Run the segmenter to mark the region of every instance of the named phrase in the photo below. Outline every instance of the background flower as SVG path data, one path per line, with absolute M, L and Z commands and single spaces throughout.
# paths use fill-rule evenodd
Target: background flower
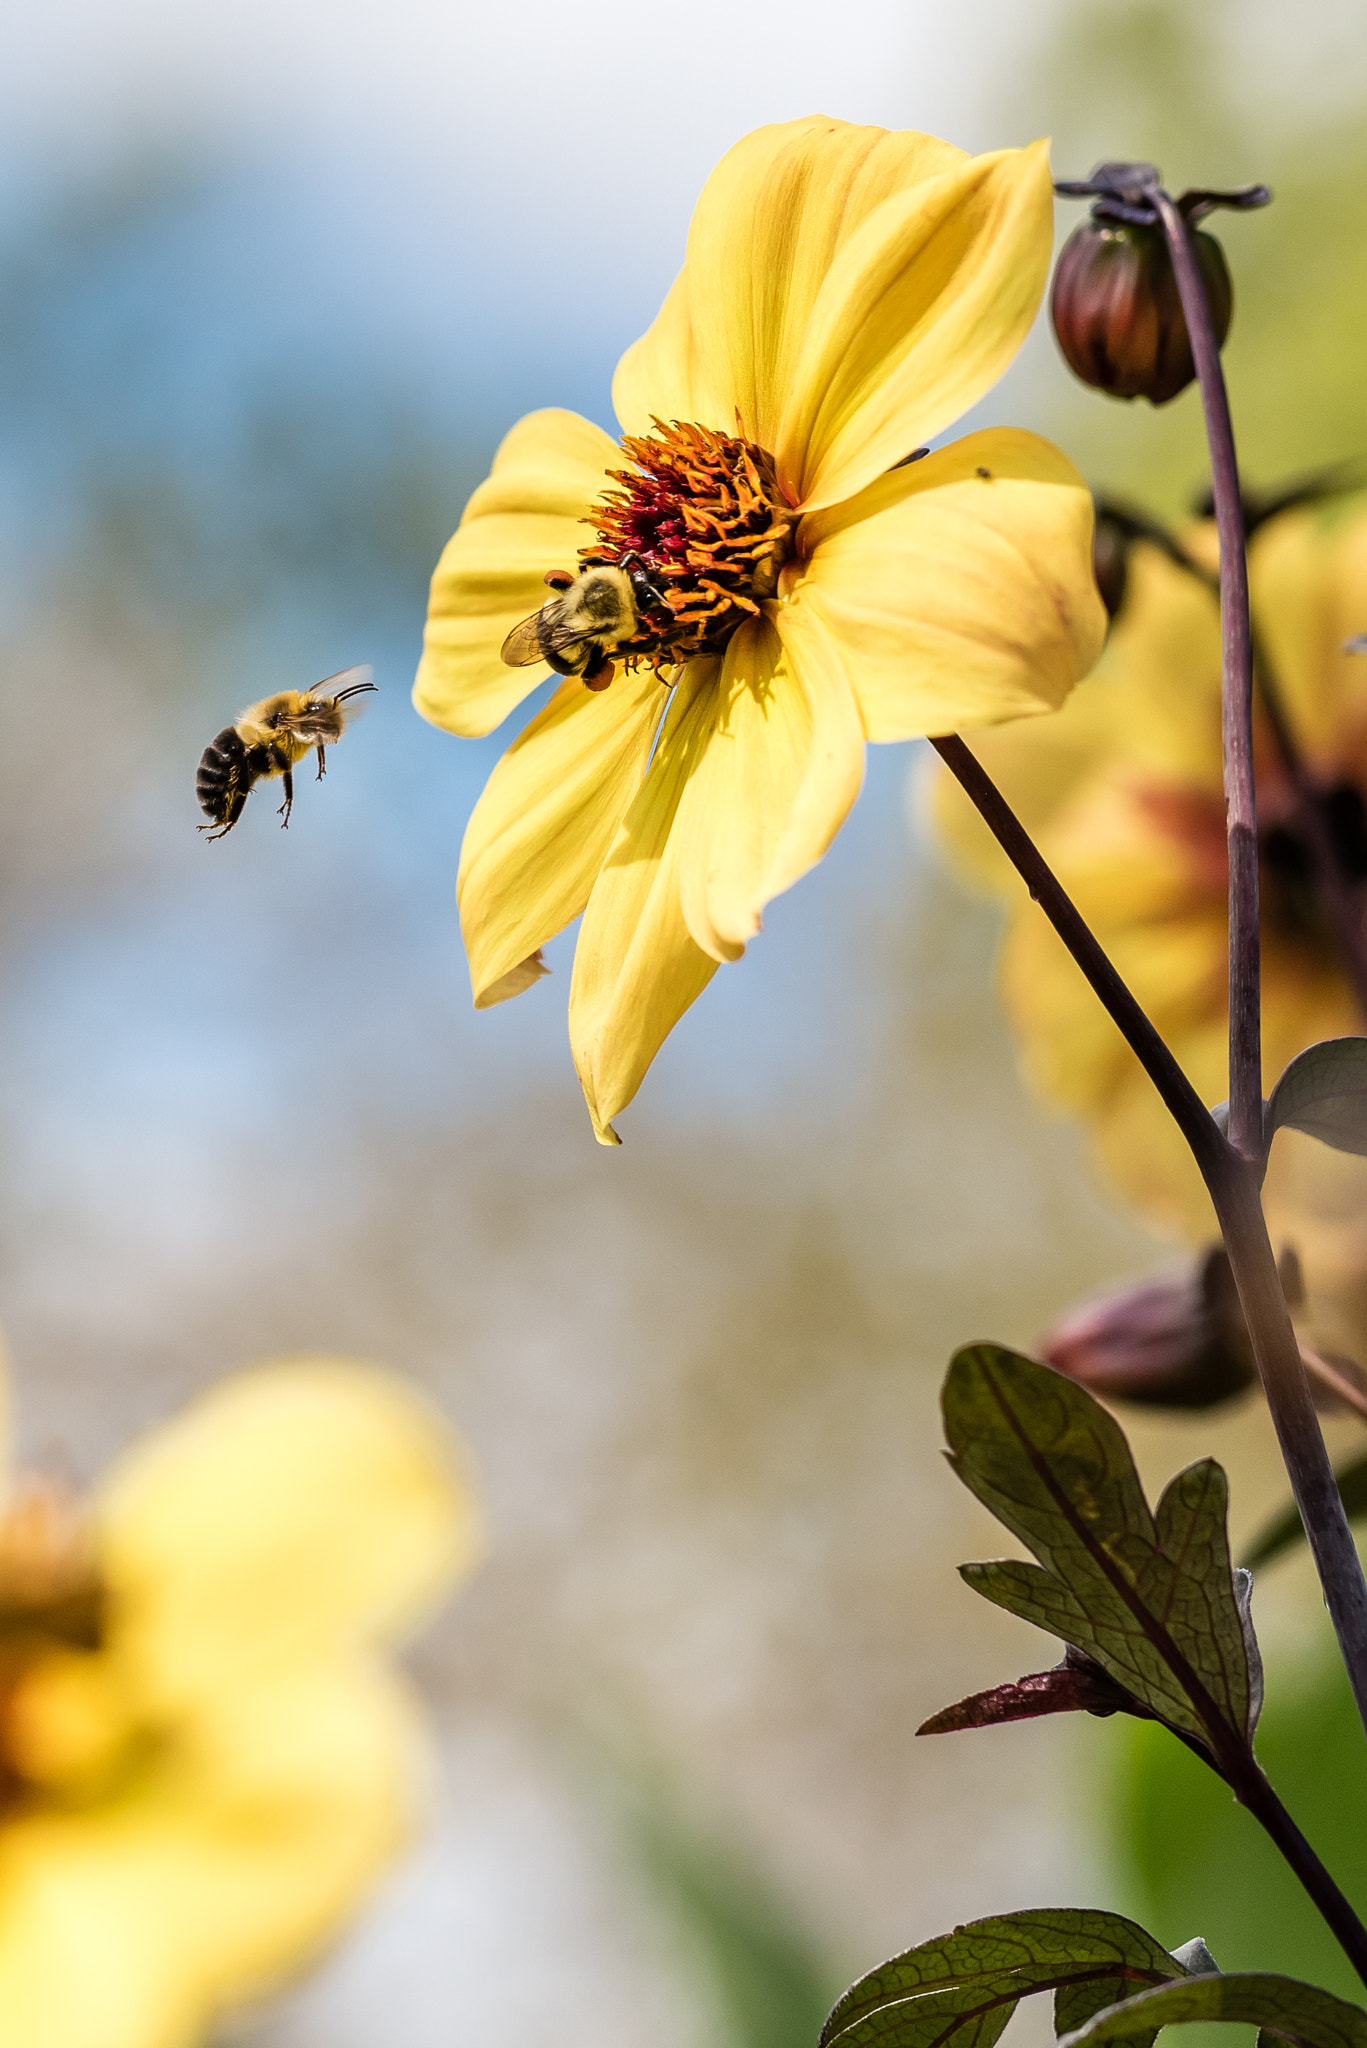
M 1221 759 L 1219 602 L 1207 583 L 1143 540 L 1132 547 L 1128 590 L 1101 663 L 1054 722 L 981 737 L 976 745 L 1125 978 L 1209 1104 L 1227 1094 L 1227 872 Z M 936 775 L 934 811 L 961 870 L 1002 893 L 1011 909 L 1000 969 L 1002 992 L 1032 1078 L 1045 1094 L 1088 1120 L 1103 1170 L 1157 1226 L 1200 1241 L 1214 1232 L 1208 1200 L 1185 1147 L 1138 1065 L 1039 912 L 1025 898 L 954 785 Z M 1344 652 L 1344 642 L 1367 621 L 1367 499 L 1350 497 L 1285 511 L 1257 529 L 1250 548 L 1251 602 L 1260 663 L 1278 693 L 1306 765 L 1322 792 L 1360 914 L 1367 875 L 1367 661 Z M 1261 711 L 1255 736 L 1261 857 L 1264 1091 L 1296 1053 L 1315 1040 L 1363 1030 L 1282 761 Z M 1273 1233 L 1297 1245 L 1312 1284 L 1341 1291 L 1355 1284 L 1367 1258 L 1367 1167 L 1290 1133 L 1279 1135 L 1265 1191 Z M 1183 539 L 1208 572 L 1217 560 L 1213 530 L 1201 525 Z
M 704 188 L 690 230 L 686 263 L 651 330 L 622 359 L 613 388 L 624 444 L 567 412 L 533 413 L 510 432 L 435 572 L 416 704 L 432 720 L 467 736 L 491 731 L 538 680 L 500 661 L 505 636 L 545 601 L 544 575 L 578 568 L 581 557 L 643 565 L 659 597 L 619 644 L 629 672 L 608 687 L 570 675 L 497 768 L 467 828 L 458 892 L 477 1005 L 530 987 L 542 945 L 583 912 L 570 999 L 571 1044 L 597 1134 L 605 1143 L 669 1030 L 723 961 L 739 958 L 769 902 L 822 857 L 860 789 L 865 740 L 895 740 L 1052 710 L 1096 656 L 1103 620 L 1090 573 L 1090 504 L 1070 463 L 1036 436 L 996 428 L 929 455 L 923 445 L 982 395 L 1014 356 L 1038 308 L 1051 248 L 1052 198 L 1045 145 L 973 158 L 931 138 L 815 118 L 760 129 L 730 151 Z
M 409 1834 L 423 1741 L 415 1704 L 382 1655 L 471 1564 L 474 1514 L 448 1435 L 401 1384 L 361 1367 L 322 1358 L 266 1366 L 228 1378 L 117 1461 L 87 1515 L 49 1486 L 13 1487 L 0 1530 L 0 2037 L 20 2048 L 188 2048 L 224 2008 L 260 1994 L 317 1950 L 364 1897 Z

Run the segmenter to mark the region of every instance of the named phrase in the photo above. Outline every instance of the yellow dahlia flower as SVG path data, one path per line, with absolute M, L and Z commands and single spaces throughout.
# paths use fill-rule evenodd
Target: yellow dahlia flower
M 225 2007 L 257 1995 L 314 1952 L 361 1900 L 404 1840 L 412 1818 L 422 1735 L 413 1702 L 382 1653 L 469 1564 L 473 1514 L 447 1442 L 426 1411 L 397 1383 L 360 1367 L 322 1359 L 267 1366 L 229 1378 L 125 1455 L 85 1511 L 48 1482 L 12 1480 L 0 1504 L 0 2039 L 13 2048 L 191 2048 Z
M 677 1018 L 760 927 L 763 907 L 822 857 L 861 787 L 864 746 L 1053 710 L 1095 659 L 1104 624 L 1090 569 L 1091 504 L 1072 466 L 1051 445 L 1018 430 L 987 430 L 927 456 L 921 446 L 977 401 L 1007 366 L 1030 326 L 1048 275 L 1053 207 L 1045 144 L 973 158 L 933 138 L 811 118 L 761 129 L 736 145 L 709 179 L 692 219 L 685 266 L 651 329 L 621 360 L 613 389 L 622 441 L 567 411 L 534 412 L 511 430 L 436 569 L 415 702 L 426 717 L 460 735 L 486 734 L 541 680 L 500 658 L 507 636 L 589 563 L 631 573 L 637 604 L 618 634 L 555 655 L 566 679 L 497 766 L 468 824 L 458 896 L 477 1006 L 518 993 L 538 978 L 541 945 L 582 913 L 570 995 L 571 1044 L 597 1135 L 604 1143 Z
M 1143 541 L 1130 555 L 1127 594 L 1101 662 L 1054 721 L 976 737 L 975 750 L 1019 813 L 1114 962 L 1208 1104 L 1227 1095 L 1227 877 L 1220 718 L 1221 657 L 1218 601 L 1209 586 Z M 1214 1231 L 1211 1210 L 1187 1150 L 1136 1061 L 948 776 L 938 775 L 933 809 L 961 870 L 1004 895 L 1010 906 L 1000 986 L 1031 1076 L 1044 1094 L 1089 1121 L 1103 1170 L 1156 1226 L 1199 1241 Z M 1325 795 L 1328 824 L 1362 903 L 1367 873 L 1367 658 L 1343 652 L 1345 640 L 1367 627 L 1367 498 L 1285 511 L 1257 529 L 1250 547 L 1251 604 L 1260 660 L 1277 689 L 1304 760 Z M 1365 1028 L 1324 909 L 1282 762 L 1259 710 L 1254 731 L 1261 852 L 1264 1092 L 1292 1058 L 1312 1042 Z M 1275 1143 L 1265 1196 L 1274 1237 L 1297 1244 L 1313 1285 L 1337 1288 L 1362 1271 L 1367 1250 L 1367 1165 L 1285 1132 Z M 1219 551 L 1208 524 L 1183 536 L 1190 553 L 1212 571 Z

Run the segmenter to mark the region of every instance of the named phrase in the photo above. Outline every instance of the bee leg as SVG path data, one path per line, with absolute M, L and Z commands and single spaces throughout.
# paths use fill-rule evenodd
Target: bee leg
M 593 660 L 583 671 L 583 681 L 589 690 L 600 691 L 608 687 L 612 680 L 615 672 L 615 664 L 602 653 L 598 653 Z
M 292 807 L 293 797 L 292 771 L 287 767 L 283 772 L 282 777 L 284 792 L 284 801 L 279 808 L 282 819 L 282 830 L 287 828 Z
M 325 745 L 319 744 L 316 749 L 318 766 L 316 779 L 322 780 L 326 772 L 325 757 Z

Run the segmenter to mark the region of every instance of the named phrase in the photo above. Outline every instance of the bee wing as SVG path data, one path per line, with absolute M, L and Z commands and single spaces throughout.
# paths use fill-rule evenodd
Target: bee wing
M 337 710 L 345 723 L 350 723 L 361 714 L 365 707 L 354 701 L 359 696 L 374 691 L 373 668 L 370 664 L 362 664 L 337 672 L 314 685 L 305 695 L 306 702 L 310 700 L 328 704 L 332 709 Z M 353 700 L 343 704 L 344 699 Z
M 508 666 L 523 666 L 544 661 L 540 635 L 542 612 L 537 611 L 514 627 L 505 639 L 500 652 L 502 661 Z
M 340 696 L 374 689 L 373 668 L 369 663 L 351 667 L 335 673 L 315 684 L 304 694 L 309 697 L 326 697 L 334 700 Z
M 546 606 L 542 616 L 542 638 L 551 651 L 561 654 L 599 638 L 602 631 L 602 622 L 581 609 L 574 617 L 567 616 L 562 605 Z
M 503 644 L 500 658 L 511 667 L 546 661 L 549 654 L 562 655 L 599 639 L 603 630 L 603 623 L 580 605 L 571 613 L 562 599 L 552 598 L 537 612 L 514 628 Z

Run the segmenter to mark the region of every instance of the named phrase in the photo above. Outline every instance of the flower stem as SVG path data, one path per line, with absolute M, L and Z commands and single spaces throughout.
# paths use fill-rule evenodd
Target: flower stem
M 1186 1139 L 1215 1206 L 1272 1419 L 1361 1718 L 1367 1730 L 1367 1586 L 1320 1430 L 1261 1209 L 1261 1164 L 1252 1167 L 1228 1144 L 1160 1035 L 1140 1007 L 1009 805 L 960 737 L 934 737 L 931 742 L 977 808 L 1149 1076 Z
M 1014 865 L 1105 1008 L 1140 1061 L 1183 1134 L 1205 1178 L 1222 1169 L 1229 1151 L 1220 1131 L 1169 1048 L 1141 1008 L 1004 797 L 962 739 L 956 735 L 932 737 L 930 742 L 955 776 Z
M 1241 497 L 1231 418 L 1219 353 L 1206 296 L 1184 218 L 1168 194 L 1155 184 L 1150 194 L 1166 235 L 1201 390 L 1210 454 L 1219 548 L 1223 662 L 1223 741 L 1229 864 L 1229 1137 L 1236 1152 L 1251 1164 L 1261 1164 L 1263 1149 L 1260 1000 L 1259 872 L 1252 739 L 1252 666 L 1246 557 Z
M 1273 1423 L 1360 1715 L 1367 1729 L 1367 1585 L 1319 1425 L 1263 1216 L 1257 1177 L 1230 1149 L 1221 1170 L 1205 1178 L 1215 1206 Z
M 1308 1375 L 1317 1381 L 1324 1391 L 1357 1415 L 1358 1419 L 1367 1422 L 1367 1393 L 1318 1352 L 1302 1342 L 1300 1347 L 1303 1364 Z
M 1367 1929 L 1311 1846 L 1249 1752 L 1249 1768 L 1234 1786 L 1237 1799 L 1260 1822 L 1311 1898 L 1363 1982 L 1367 1985 Z
M 1226 1158 L 1213 1175 L 1202 1168 L 1219 1218 L 1268 1404 L 1365 1728 L 1367 1724 L 1367 1586 L 1322 1437 L 1269 1241 L 1259 1193 L 1265 1155 L 1261 1074 L 1258 851 L 1252 736 L 1253 672 L 1243 511 L 1231 418 L 1217 340 L 1186 220 L 1156 179 L 1150 193 L 1167 240 L 1202 394 L 1219 543 L 1223 662 L 1223 735 L 1229 862 L 1229 1142 L 1237 1161 Z

